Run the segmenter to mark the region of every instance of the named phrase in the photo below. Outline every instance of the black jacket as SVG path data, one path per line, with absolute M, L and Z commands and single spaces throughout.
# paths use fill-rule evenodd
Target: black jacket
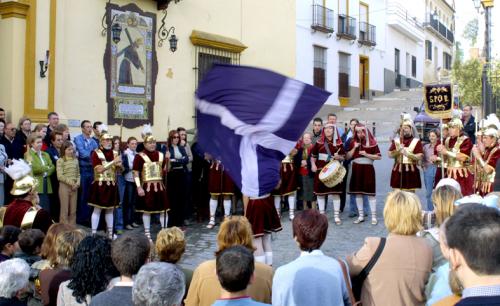
M 466 124 L 464 121 L 464 131 L 466 134 L 471 140 L 474 145 L 476 143 L 475 128 L 475 120 L 474 116 L 471 115 L 470 119 Z

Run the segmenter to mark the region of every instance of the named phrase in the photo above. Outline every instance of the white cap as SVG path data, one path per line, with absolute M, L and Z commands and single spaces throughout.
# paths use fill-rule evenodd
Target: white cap
M 436 186 L 436 189 L 443 186 L 450 186 L 454 188 L 460 192 L 461 194 L 461 187 L 459 183 L 455 180 L 451 178 L 444 178 L 440 180 Z

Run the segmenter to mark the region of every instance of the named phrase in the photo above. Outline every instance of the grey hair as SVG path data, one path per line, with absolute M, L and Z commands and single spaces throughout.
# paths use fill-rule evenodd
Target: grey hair
M 161 262 L 152 262 L 141 267 L 141 268 L 135 277 L 132 292 L 132 298 L 134 305 L 155 306 L 167 306 L 180 305 L 185 292 L 185 280 L 183 272 L 175 265 L 173 264 Z
M 28 264 L 23 260 L 18 258 L 14 258 L 0 263 L 0 297 L 7 298 L 9 299 L 15 296 L 19 290 L 27 287 L 29 280 L 30 268 Z

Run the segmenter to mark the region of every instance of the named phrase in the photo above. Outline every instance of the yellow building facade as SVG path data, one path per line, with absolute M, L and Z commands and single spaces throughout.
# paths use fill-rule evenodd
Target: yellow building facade
M 47 112 L 54 111 L 58 112 L 62 123 L 69 123 L 73 133 L 79 132 L 79 122 L 84 119 L 107 122 L 106 82 L 103 61 L 107 40 L 101 33 L 103 29 L 101 21 L 106 11 L 107 0 L 24 0 L 12 1 L 0 0 L 0 106 L 7 111 L 9 121 L 15 122 L 25 114 L 35 122 L 46 122 Z M 295 18 L 295 0 L 252 1 L 246 0 L 182 0 L 177 3 L 171 2 L 168 7 L 165 22 L 167 29 L 173 25 L 178 42 L 176 52 L 170 52 L 168 39 L 158 48 L 158 34 L 156 33 L 156 53 L 158 64 L 158 73 L 156 77 L 153 130 L 159 139 L 166 140 L 167 130 L 182 126 L 189 129 L 195 126 L 194 94 L 198 80 L 200 52 L 230 58 L 230 62 L 266 68 L 291 77 L 295 76 L 296 49 Z M 122 6 L 134 2 L 142 11 L 156 14 L 156 31 L 160 29 L 164 11 L 157 10 L 157 3 L 152 0 L 126 1 L 119 0 L 110 3 Z M 123 137 L 139 136 L 141 128 L 123 129 Z M 118 125 L 112 125 L 109 130 L 116 135 L 120 130 Z M 49 58 L 45 78 L 39 74 Z

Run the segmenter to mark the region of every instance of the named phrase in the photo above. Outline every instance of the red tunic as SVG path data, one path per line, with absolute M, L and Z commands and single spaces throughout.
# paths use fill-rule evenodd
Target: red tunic
M 448 169 L 447 177 L 450 177 L 454 179 L 460 184 L 461 190 L 462 195 L 465 196 L 470 195 L 474 193 L 473 187 L 474 183 L 474 178 L 472 173 L 468 169 L 464 167 L 463 170 L 467 174 L 462 176 L 460 175 L 450 175 L 450 165 L 448 164 Z M 465 136 L 461 136 L 465 138 L 464 139 L 459 148 L 460 152 L 470 157 L 473 145 L 470 139 Z M 448 137 L 445 142 L 445 147 L 446 145 L 447 150 L 451 151 L 456 143 L 459 137 Z
M 391 187 L 400 189 L 411 190 L 421 188 L 421 183 L 420 172 L 416 164 L 408 165 L 400 164 L 401 155 L 395 159 L 395 163 L 391 175 Z M 413 151 L 413 154 L 423 154 L 423 148 L 422 144 L 419 139 Z M 404 138 L 400 144 L 406 148 L 409 147 L 414 137 Z M 395 143 L 393 139 L 389 151 L 394 151 L 396 149 Z
M 30 202 L 22 199 L 16 199 L 8 205 L 5 212 L 3 222 L 4 225 L 11 225 L 16 227 L 21 228 L 22 221 L 26 213 L 34 205 Z M 53 223 L 49 213 L 43 209 L 39 209 L 32 224 L 31 228 L 35 229 L 39 229 L 43 232 L 46 233 L 48 229 Z
M 317 168 L 314 179 L 314 193 L 317 195 L 338 194 L 342 194 L 344 188 L 344 184 L 342 183 L 330 188 L 324 185 L 319 179 L 319 175 L 323 167 L 332 160 L 335 153 L 343 156 L 346 155 L 340 140 L 334 145 L 331 141 L 324 140 L 327 141 L 329 150 L 331 155 L 327 160 L 320 160 L 321 154 L 328 155 L 325 142 L 319 141 L 316 143 L 311 151 L 312 156 L 316 159 L 315 163 Z
M 496 145 L 498 146 L 495 146 L 490 148 L 486 148 L 484 153 L 483 155 L 483 159 L 488 166 L 492 167 L 495 172 L 497 162 L 500 158 L 500 146 Z M 479 195 L 484 196 L 493 191 L 493 185 L 495 185 L 491 182 L 485 181 L 481 181 L 478 185 L 476 189 L 481 194 Z M 480 167 L 479 163 L 476 167 Z M 493 174 L 495 173 L 491 174 L 489 175 L 495 175 Z
M 227 195 L 234 195 L 236 187 L 234 183 L 228 174 L 224 169 L 223 165 L 212 160 L 209 170 L 209 178 L 208 187 L 209 192 L 212 196 Z
M 116 182 L 100 182 L 94 180 L 91 185 L 89 195 L 88 205 L 104 209 L 109 209 L 117 207 L 119 202 L 118 192 L 118 188 Z M 103 165 L 102 161 L 98 156 L 96 151 L 92 151 L 91 158 L 92 163 L 94 170 L 98 166 Z M 104 155 L 107 162 L 113 161 L 114 157 L 114 153 L 113 150 L 97 149 L 102 151 Z
M 359 154 L 360 151 L 364 151 L 369 154 L 376 155 L 381 155 L 378 145 L 367 147 L 366 148 L 362 145 L 355 149 L 352 159 L 353 160 L 350 164 L 351 169 L 349 171 L 349 185 L 348 194 L 362 194 L 366 195 L 375 196 L 376 190 L 376 181 L 375 170 L 373 164 L 366 164 L 356 163 L 356 158 L 367 158 Z M 353 140 L 350 144 L 349 151 L 354 148 L 355 143 Z
M 273 232 L 277 232 L 282 230 L 280 219 L 274 206 L 273 197 L 269 195 L 268 197 L 257 199 L 250 199 L 248 203 L 245 215 L 249 221 L 252 226 L 253 235 L 256 237 L 264 236 L 262 235 Z
M 161 213 L 169 210 L 169 205 L 167 193 L 166 188 L 163 181 L 156 183 L 154 187 L 152 183 L 148 189 L 148 183 L 142 182 L 142 186 L 145 192 L 145 197 L 138 197 L 138 201 L 136 203 L 136 212 L 157 213 Z M 145 162 L 143 157 L 139 154 L 137 154 L 134 159 L 133 164 L 133 170 L 138 171 L 140 178 L 143 168 Z M 159 161 L 159 151 L 155 151 L 151 152 L 147 150 L 145 150 L 141 152 L 147 155 L 152 162 Z M 166 167 L 168 160 L 164 157 L 162 168 L 164 172 L 162 174 L 163 178 L 166 172 Z
M 285 163 L 281 162 L 280 173 L 281 183 L 279 188 L 273 190 L 272 195 L 281 196 L 285 196 L 289 195 L 293 193 L 297 190 L 297 176 L 298 170 L 293 163 Z

